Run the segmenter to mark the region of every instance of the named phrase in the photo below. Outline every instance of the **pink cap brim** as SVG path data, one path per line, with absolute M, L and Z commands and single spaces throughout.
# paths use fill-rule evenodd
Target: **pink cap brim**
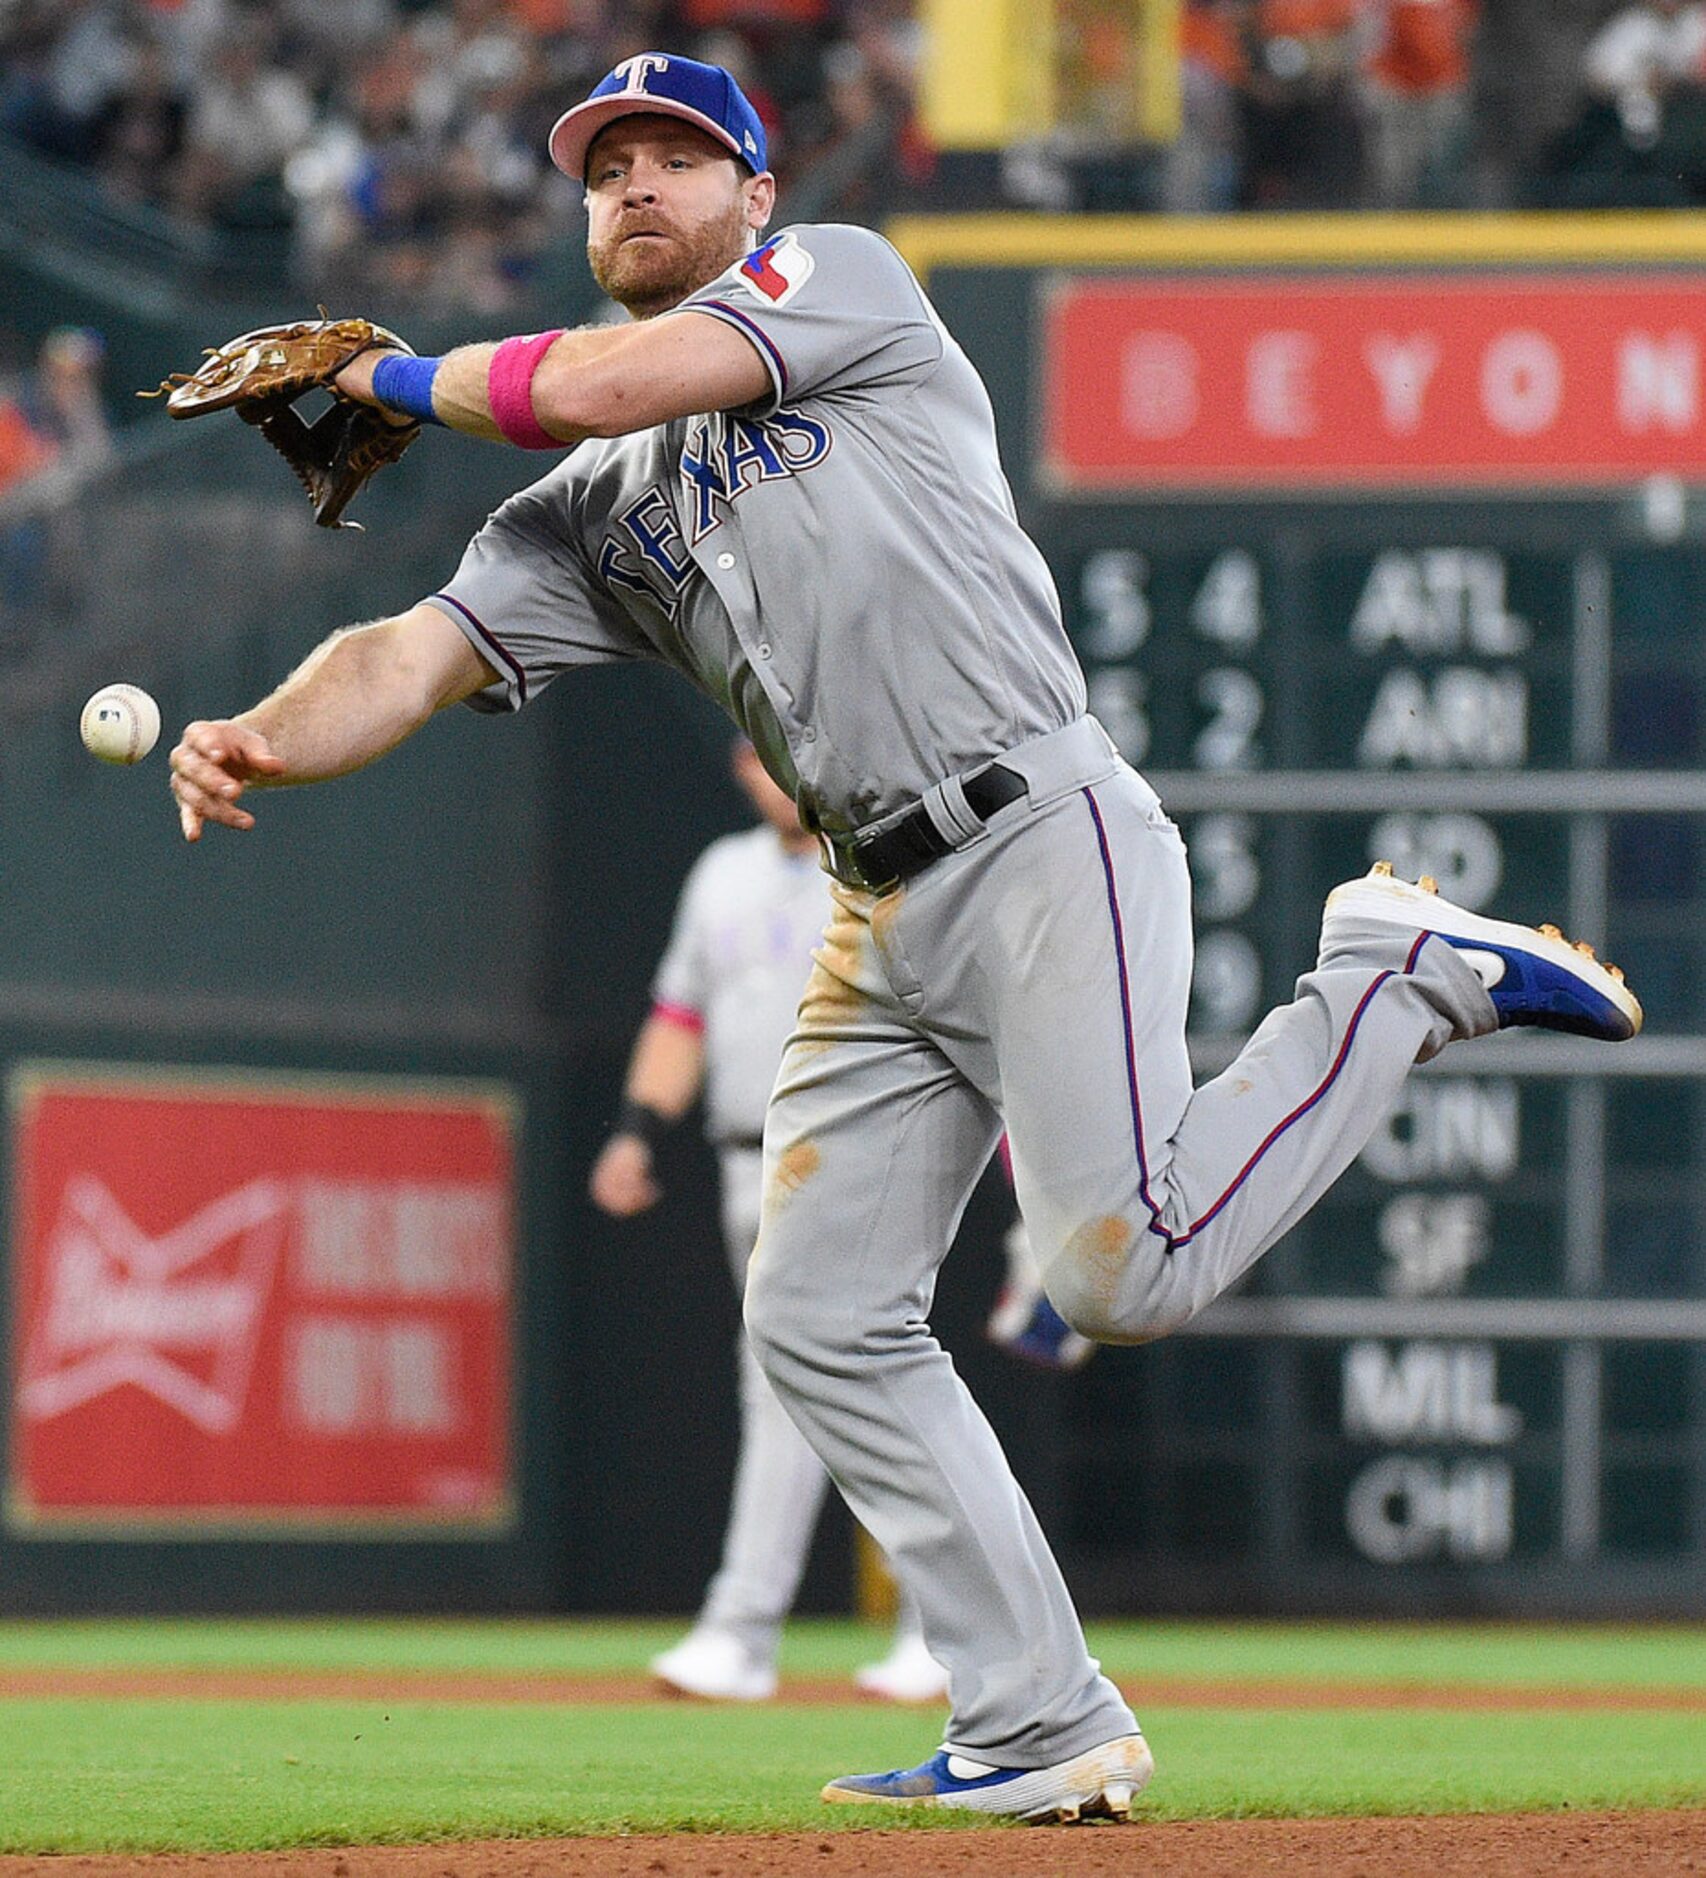
M 670 100 L 639 92 L 614 93 L 586 101 L 565 112 L 551 130 L 547 148 L 555 167 L 583 183 L 586 155 L 592 141 L 605 126 L 621 117 L 633 115 L 662 115 L 680 118 L 707 133 L 745 163 L 751 160 L 722 125 L 698 111 Z

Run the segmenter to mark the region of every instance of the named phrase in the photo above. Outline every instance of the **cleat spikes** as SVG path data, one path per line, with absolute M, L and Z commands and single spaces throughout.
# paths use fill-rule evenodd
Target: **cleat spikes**
M 1382 878 L 1393 877 L 1393 865 L 1388 861 L 1381 860 L 1375 862 L 1370 870 L 1371 877 Z
M 1603 964 L 1609 976 L 1619 983 L 1626 982 L 1624 971 L 1607 961 Z
M 1560 928 L 1554 924 L 1547 922 L 1538 926 L 1538 931 L 1546 938 L 1562 941 L 1564 936 Z
M 1591 960 L 1596 957 L 1594 948 L 1586 942 L 1576 941 L 1573 945 L 1573 950 Z
M 1431 894 L 1438 894 L 1439 890 L 1437 879 L 1433 876 L 1424 874 L 1420 876 L 1417 884 L 1421 891 Z

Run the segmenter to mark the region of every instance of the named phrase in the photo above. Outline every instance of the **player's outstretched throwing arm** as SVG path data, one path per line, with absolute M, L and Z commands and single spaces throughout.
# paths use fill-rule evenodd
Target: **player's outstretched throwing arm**
M 251 788 L 323 781 L 364 767 L 404 740 L 442 708 L 461 701 L 494 682 L 496 673 L 441 611 L 424 603 L 395 618 L 338 632 L 326 640 L 266 699 L 234 719 L 191 722 L 171 755 L 171 784 L 185 840 L 197 841 L 208 821 L 243 831 L 254 827 L 254 816 L 242 803 Z

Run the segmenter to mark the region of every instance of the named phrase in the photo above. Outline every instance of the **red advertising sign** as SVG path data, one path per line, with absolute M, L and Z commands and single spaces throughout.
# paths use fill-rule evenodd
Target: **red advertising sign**
M 328 1077 L 284 1078 L 38 1064 L 12 1076 L 11 1401 L 8 1521 L 15 1526 L 259 1525 L 497 1527 L 509 1520 L 514 1189 L 512 1105 L 499 1087 Z
M 1652 272 L 1632 275 L 1489 274 L 1323 278 L 1319 275 L 1078 279 L 1058 287 L 1045 309 L 1042 461 L 1056 485 L 1068 490 L 1122 492 L 1215 487 L 1610 486 L 1658 474 L 1706 477 L 1706 277 Z

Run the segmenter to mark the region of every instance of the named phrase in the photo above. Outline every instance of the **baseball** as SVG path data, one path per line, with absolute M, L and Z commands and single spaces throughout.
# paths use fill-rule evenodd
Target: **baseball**
M 160 714 L 156 702 L 145 690 L 125 682 L 102 687 L 90 697 L 82 710 L 79 729 L 83 744 L 98 760 L 118 765 L 132 765 L 148 754 L 159 736 Z

